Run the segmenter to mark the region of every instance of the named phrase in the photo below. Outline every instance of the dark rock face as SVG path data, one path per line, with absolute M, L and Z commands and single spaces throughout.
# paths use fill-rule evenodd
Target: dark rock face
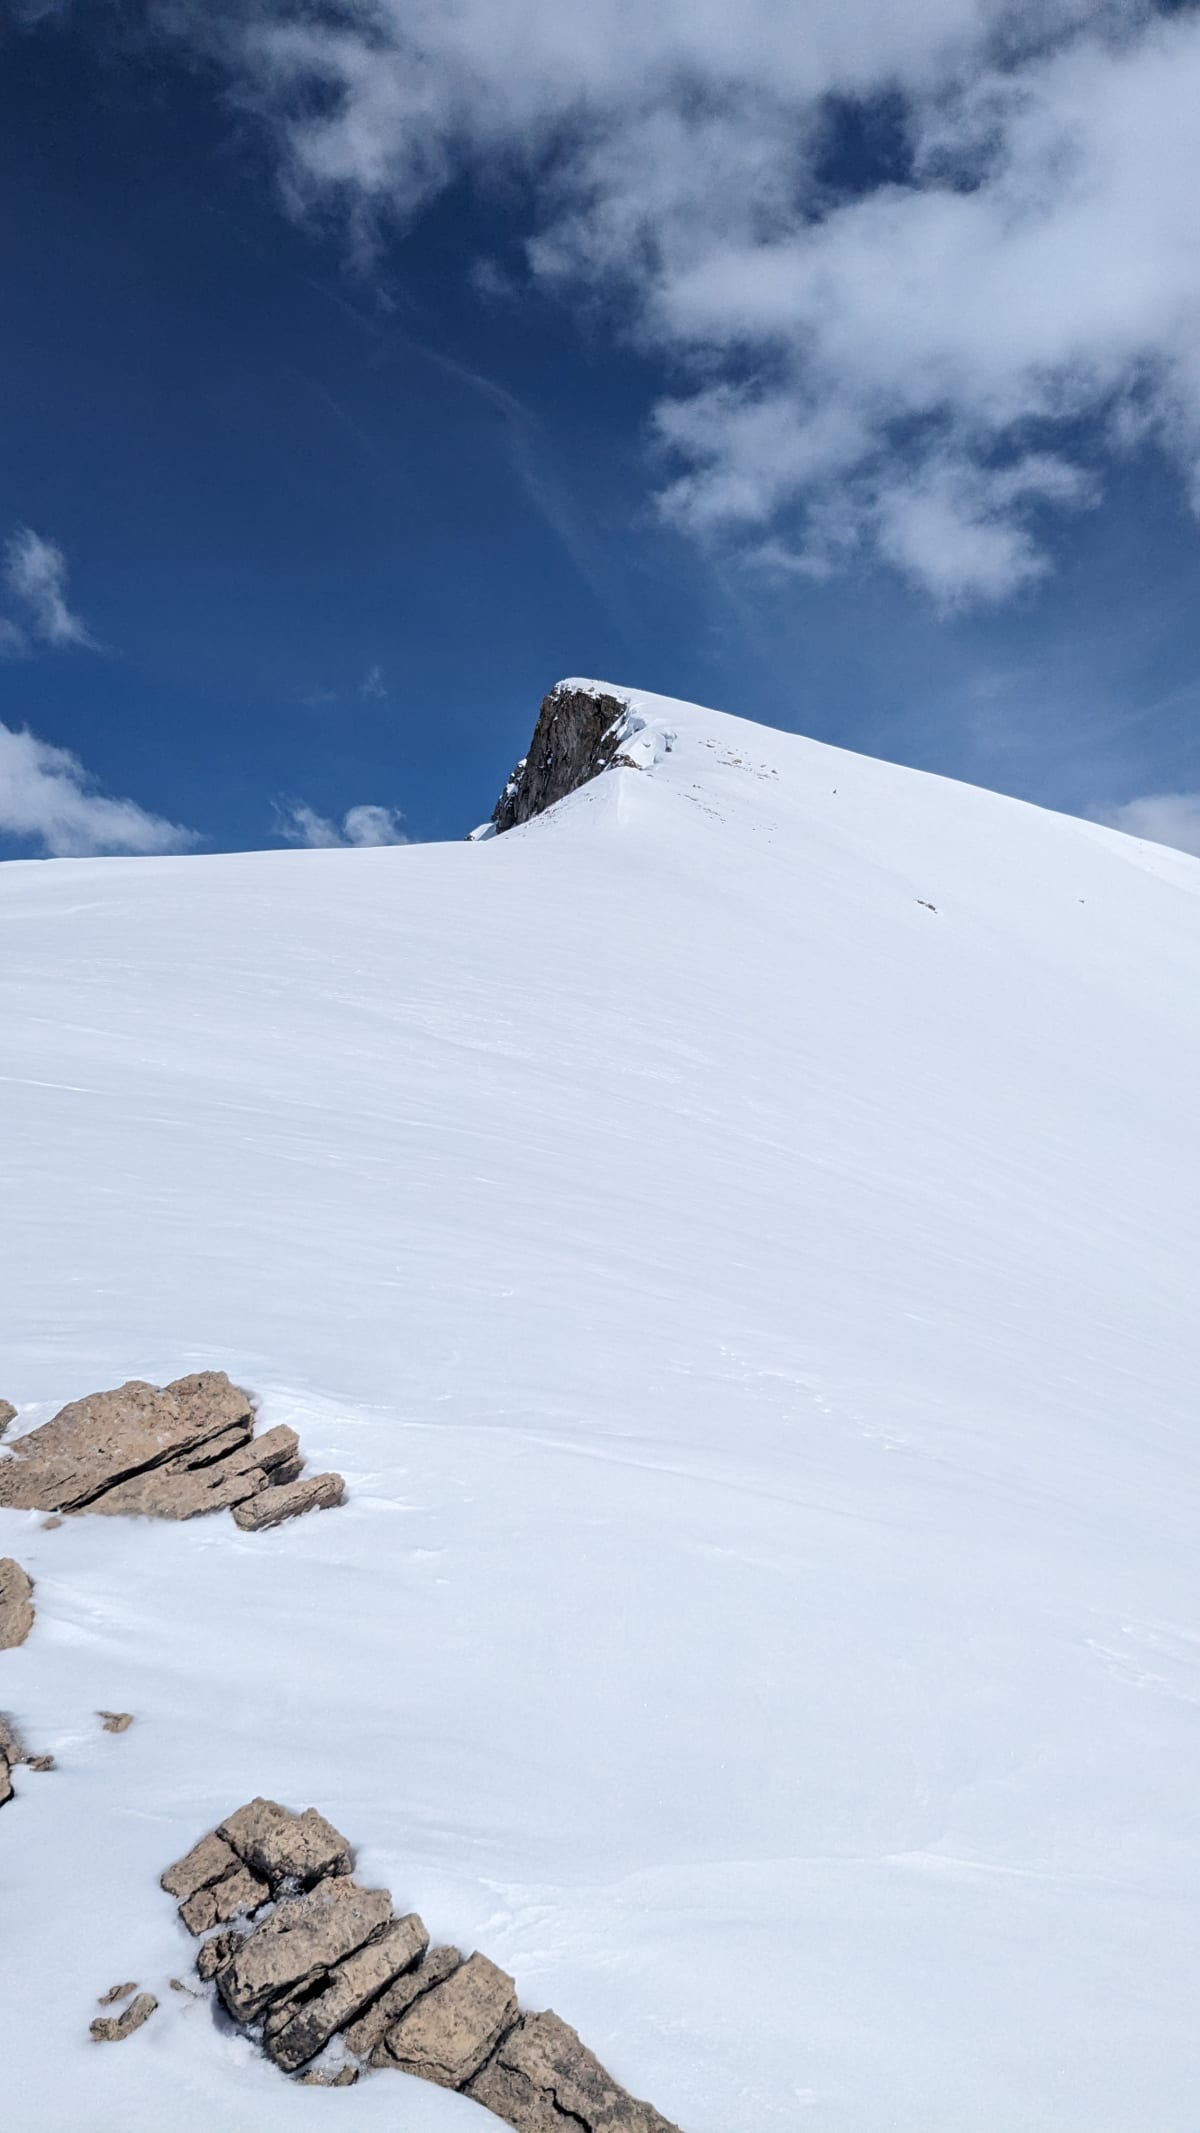
M 608 768 L 617 752 L 627 705 L 616 697 L 561 686 L 543 700 L 528 756 L 515 768 L 491 817 L 497 834 L 530 820 Z

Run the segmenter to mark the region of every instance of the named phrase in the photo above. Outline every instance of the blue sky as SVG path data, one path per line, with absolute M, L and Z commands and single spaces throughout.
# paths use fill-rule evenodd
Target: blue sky
M 1200 175 L 1200 22 L 1194 9 L 1046 0 L 1033 44 L 1003 0 L 924 0 L 898 22 L 874 0 L 665 1 L 651 22 L 627 1 L 340 0 L 308 12 L 283 0 L 88 5 L 12 0 L 0 33 L 0 274 L 5 295 L 0 427 L 0 856 L 97 849 L 244 848 L 292 839 L 458 836 L 487 813 L 552 681 L 579 672 L 658 689 L 1200 847 L 1200 525 L 1200 243 L 1193 232 Z

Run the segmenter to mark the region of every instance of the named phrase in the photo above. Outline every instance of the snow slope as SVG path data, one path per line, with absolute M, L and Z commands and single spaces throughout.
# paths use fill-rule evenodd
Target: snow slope
M 191 1960 L 158 1871 L 250 1793 L 321 1807 L 359 1846 L 359 1874 L 515 1971 L 526 2004 L 555 2006 L 633 2089 L 698 2133 L 1194 2133 L 1200 2118 L 1200 1627 L 1196 1535 L 1200 863 L 1083 823 L 659 698 L 634 697 L 637 759 L 502 840 L 449 846 L 0 867 L 1 1385 L 28 1427 L 86 1389 L 222 1365 L 350 1482 L 349 1506 L 255 1538 L 224 1517 L 181 1527 L 0 1512 L 0 1545 L 37 1576 L 35 1633 L 0 1665 L 0 1701 L 60 1763 L 0 1815 L 0 2084 L 6 2120 L 36 2133 L 486 2127 L 475 2105 L 390 2075 L 338 2093 L 293 2089 L 167 1981 Z M 87 2043 L 96 1994 L 125 1976 L 159 1992 L 160 2014 L 119 2049 Z M 99 1730 L 97 1706 L 137 1714 L 122 1738 Z

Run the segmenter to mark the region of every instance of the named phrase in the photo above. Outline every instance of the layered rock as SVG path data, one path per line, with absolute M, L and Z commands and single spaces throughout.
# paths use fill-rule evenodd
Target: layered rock
M 198 1951 L 196 1970 L 216 1991 L 234 2021 L 258 2034 L 265 2052 L 281 2070 L 311 2085 L 349 2086 L 369 2067 L 398 2069 L 470 2096 L 521 2133 L 564 2133 L 574 2125 L 589 2133 L 679 2133 L 659 2113 L 617 2085 L 569 2026 L 552 2013 L 520 2015 L 514 1980 L 484 1955 L 429 1945 L 428 1931 L 415 1912 L 396 1917 L 387 1891 L 362 1889 L 351 1877 L 351 1847 L 314 1808 L 298 1813 L 259 1797 L 232 1814 L 161 1877 L 190 1930 L 202 1934 L 219 1925 Z M 235 1892 L 248 1889 L 253 1900 L 238 1904 L 240 1923 L 227 1925 Z
M 50 1421 L 11 1444 L 10 1456 L 0 1460 L 0 1507 L 186 1519 L 229 1508 L 247 1530 L 260 1530 L 311 1509 L 328 1507 L 343 1500 L 342 1477 L 328 1474 L 301 1479 L 303 1463 L 295 1431 L 281 1425 L 255 1438 L 253 1399 L 222 1372 L 210 1371 L 186 1376 L 160 1389 L 138 1380 L 69 1404 Z
M 493 813 L 492 822 L 498 834 L 533 818 L 610 767 L 617 756 L 629 707 L 618 697 L 559 684 L 543 701 L 528 755 L 516 766 Z
M 0 1436 L 3 1436 L 9 1425 L 16 1418 L 17 1410 L 8 1400 L 0 1399 Z
M 33 1625 L 35 1614 L 32 1598 L 33 1583 L 21 1565 L 11 1558 L 0 1558 L 0 1651 L 14 1649 L 24 1643 Z

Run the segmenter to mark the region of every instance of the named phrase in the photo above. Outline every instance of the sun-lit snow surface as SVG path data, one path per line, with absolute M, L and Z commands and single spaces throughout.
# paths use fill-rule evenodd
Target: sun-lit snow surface
M 527 2004 L 557 2008 L 633 2088 L 695 2133 L 1195 2133 L 1200 2086 L 1200 1623 L 1197 1540 L 1200 863 L 1076 821 L 660 699 L 634 697 L 642 758 L 502 840 L 445 847 L 17 865 L 0 868 L 1 1386 L 28 1425 L 92 1387 L 225 1365 L 351 1485 L 349 1507 L 253 1538 L 222 1517 L 184 1527 L 0 1513 L 0 1545 L 37 1575 L 38 1625 L 25 1649 L 0 1660 L 0 1701 L 61 1764 L 0 1815 L 0 2085 L 6 2121 L 35 2133 L 483 2127 L 474 2105 L 391 2075 L 336 2093 L 293 2089 L 168 1982 L 193 1955 L 157 1873 L 228 1808 L 257 1790 L 323 1809 L 359 1846 L 359 1874 L 514 1971 Z M 160 2014 L 119 2049 L 87 2043 L 96 1994 L 125 1977 L 159 1992 Z M 99 1730 L 96 1706 L 137 1714 L 123 1738 Z

